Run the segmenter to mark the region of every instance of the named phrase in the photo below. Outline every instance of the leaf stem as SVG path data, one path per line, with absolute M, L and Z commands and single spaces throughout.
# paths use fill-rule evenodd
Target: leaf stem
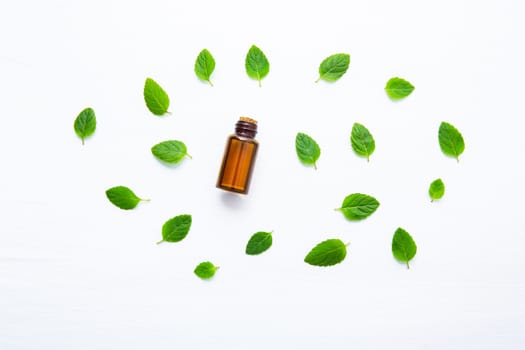
M 317 170 L 316 162 L 314 162 L 313 165 L 315 170 Z
M 320 75 L 319 78 L 314 82 L 317 83 L 321 80 L 322 77 Z
M 210 85 L 212 88 L 214 86 L 210 79 L 207 80 L 207 81 Z
M 82 145 L 85 145 L 84 138 L 85 137 L 81 137 L 82 143 Z
M 259 77 L 258 82 L 258 86 L 261 87 L 262 87 L 261 83 L 261 79 Z
M 345 244 L 345 247 L 348 247 L 350 244 L 350 242 L 349 242 Z
M 162 240 L 164 239 L 161 240 L 156 243 L 158 245 L 166 241 Z
M 410 269 L 409 263 L 407 260 L 406 263 L 407 269 Z
M 139 198 L 140 202 L 141 201 L 149 202 L 151 200 L 149 199 L 145 199 Z
M 185 155 L 191 159 L 192 159 L 192 156 L 190 154 L 186 153 Z

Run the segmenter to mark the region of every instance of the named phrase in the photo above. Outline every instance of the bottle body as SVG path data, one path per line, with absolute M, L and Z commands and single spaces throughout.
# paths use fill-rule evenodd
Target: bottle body
M 247 194 L 249 189 L 258 149 L 258 143 L 254 138 L 257 126 L 254 120 L 247 118 L 241 118 L 236 126 L 236 133 L 228 137 L 222 162 L 217 182 L 217 187 L 224 190 L 243 194 Z

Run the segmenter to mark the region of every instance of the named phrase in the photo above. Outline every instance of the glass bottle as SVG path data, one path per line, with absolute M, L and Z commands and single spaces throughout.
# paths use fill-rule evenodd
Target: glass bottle
M 227 141 L 220 171 L 217 182 L 217 187 L 224 190 L 244 194 L 248 193 L 250 183 L 252 175 L 258 148 L 258 142 L 254 138 L 257 132 L 257 121 L 246 117 L 240 117 L 235 127 L 235 134 L 229 136 Z

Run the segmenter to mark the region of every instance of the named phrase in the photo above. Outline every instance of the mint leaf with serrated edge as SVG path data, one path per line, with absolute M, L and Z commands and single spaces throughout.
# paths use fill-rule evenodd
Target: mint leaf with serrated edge
M 350 55 L 345 53 L 337 53 L 339 54 L 334 54 L 324 59 L 321 63 L 319 67 L 319 77 L 316 81 L 316 83 L 322 79 L 330 82 L 334 82 L 341 78 L 345 74 L 349 67 L 350 61 Z
M 157 244 L 164 242 L 178 242 L 182 240 L 186 237 L 189 232 L 192 222 L 192 216 L 188 214 L 183 214 L 174 217 L 165 222 L 162 228 L 162 238 Z
M 142 199 L 137 196 L 132 190 L 127 187 L 123 186 L 117 186 L 106 190 L 106 195 L 109 201 L 113 204 L 121 209 L 126 210 L 134 209 L 137 206 L 139 202 L 144 201 L 148 201 L 148 199 Z
M 172 164 L 176 164 L 180 162 L 185 156 L 192 158 L 187 152 L 187 148 L 185 144 L 181 141 L 175 140 L 167 140 L 169 141 L 164 141 L 157 144 L 151 148 L 152 154 L 158 159 L 164 162 Z
M 85 138 L 91 136 L 95 132 L 96 126 L 96 117 L 93 109 L 88 107 L 81 111 L 77 117 L 74 122 L 74 128 L 75 132 L 81 139 L 83 146 Z
M 305 262 L 311 265 L 318 266 L 331 266 L 337 264 L 341 262 L 345 259 L 347 252 L 347 247 L 349 243 L 345 244 L 339 239 L 328 239 L 318 244 L 308 253 L 304 259 Z
M 147 78 L 145 82 L 144 89 L 144 99 L 147 107 L 153 115 L 161 116 L 169 113 L 168 110 L 170 104 L 170 100 L 168 95 L 160 85 L 151 78 Z
M 202 279 L 211 279 L 215 274 L 219 267 L 214 265 L 212 262 L 207 261 L 199 263 L 194 270 L 195 275 Z
M 296 152 L 299 159 L 303 164 L 308 165 L 313 165 L 315 170 L 317 168 L 316 163 L 320 156 L 321 151 L 319 146 L 315 140 L 311 137 L 305 133 L 299 132 L 296 136 L 295 142 Z
M 209 83 L 211 87 L 213 84 L 210 79 L 210 77 L 213 72 L 215 68 L 215 60 L 211 53 L 207 49 L 203 49 L 199 54 L 195 62 L 194 70 L 198 78 Z
M 440 199 L 444 196 L 445 190 L 445 186 L 442 180 L 440 179 L 436 179 L 430 184 L 429 189 L 429 193 L 432 202 L 435 200 Z
M 465 146 L 464 140 L 462 134 L 451 124 L 447 122 L 442 122 L 439 127 L 438 138 L 440 147 L 443 153 L 447 155 L 455 158 L 459 163 L 459 156 L 464 152 Z
M 248 242 L 245 250 L 246 254 L 251 255 L 257 255 L 267 250 L 271 247 L 273 239 L 272 238 L 272 232 L 265 232 L 261 231 L 252 235 Z
M 408 96 L 412 93 L 415 88 L 411 83 L 404 79 L 396 77 L 389 79 L 385 87 L 385 90 L 387 94 L 391 99 L 396 100 L 402 99 Z
M 366 158 L 369 162 L 369 158 L 375 150 L 375 141 L 373 137 L 367 128 L 363 125 L 358 123 L 354 123 L 351 133 L 351 144 L 353 149 L 355 153 Z
M 366 218 L 372 214 L 376 211 L 380 204 L 374 197 L 364 194 L 357 193 L 353 193 L 345 197 L 341 207 L 335 210 L 341 211 L 346 218 L 353 221 L 362 220 Z
M 392 241 L 392 251 L 394 256 L 398 261 L 406 263 L 407 268 L 410 268 L 409 261 L 415 256 L 417 251 L 417 247 L 413 239 L 409 233 L 405 230 L 399 227 L 395 232 Z
M 245 62 L 245 66 L 246 72 L 249 77 L 258 81 L 259 87 L 261 87 L 261 80 L 268 75 L 270 69 L 270 65 L 268 60 L 264 53 L 256 46 L 252 45 L 248 52 L 246 56 Z

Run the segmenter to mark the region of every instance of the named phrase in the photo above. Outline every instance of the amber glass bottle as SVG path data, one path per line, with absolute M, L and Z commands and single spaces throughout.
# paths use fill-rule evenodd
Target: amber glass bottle
M 254 138 L 257 132 L 257 121 L 242 116 L 236 124 L 235 130 L 235 134 L 229 136 L 227 141 L 220 171 L 217 183 L 217 187 L 225 190 L 244 194 L 248 193 L 258 147 L 258 143 Z

